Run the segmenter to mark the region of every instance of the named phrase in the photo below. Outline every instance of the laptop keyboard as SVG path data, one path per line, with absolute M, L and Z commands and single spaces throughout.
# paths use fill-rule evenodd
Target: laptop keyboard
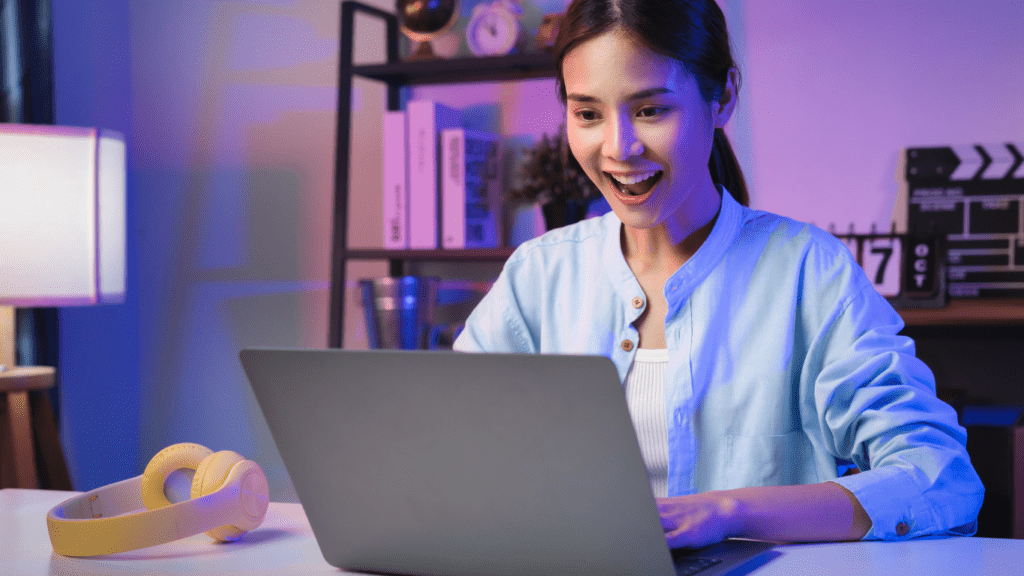
M 719 559 L 713 558 L 691 557 L 675 560 L 674 565 L 677 576 L 687 576 L 695 574 L 722 561 Z

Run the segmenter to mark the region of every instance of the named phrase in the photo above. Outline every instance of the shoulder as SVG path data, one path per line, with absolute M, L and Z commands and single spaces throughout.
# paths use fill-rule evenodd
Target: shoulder
M 743 219 L 731 251 L 730 264 L 740 267 L 750 267 L 752 274 L 769 277 L 776 283 L 793 283 L 805 292 L 844 300 L 872 287 L 848 246 L 832 234 L 813 225 L 768 212 L 744 208 Z
M 831 260 L 840 261 L 847 264 L 855 261 L 852 254 L 845 244 L 832 234 L 811 224 L 769 212 L 744 208 L 743 221 L 737 239 L 741 243 L 759 243 L 784 253 L 791 252 L 805 256 L 814 255 Z
M 618 230 L 619 220 L 612 212 L 602 216 L 587 219 L 580 222 L 555 229 L 521 244 L 507 261 L 506 265 L 515 267 L 531 262 L 539 262 L 594 251 L 601 251 L 608 234 Z

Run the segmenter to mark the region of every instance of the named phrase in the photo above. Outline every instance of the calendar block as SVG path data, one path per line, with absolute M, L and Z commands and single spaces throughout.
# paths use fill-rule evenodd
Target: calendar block
M 900 295 L 902 283 L 902 266 L 903 262 L 902 239 L 898 236 L 867 237 L 862 246 L 861 264 L 877 291 L 882 295 L 888 297 L 894 297 Z

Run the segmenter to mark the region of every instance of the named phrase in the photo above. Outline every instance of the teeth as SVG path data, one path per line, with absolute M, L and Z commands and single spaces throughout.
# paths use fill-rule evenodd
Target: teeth
M 624 175 L 616 175 L 608 174 L 614 179 L 621 184 L 630 185 L 635 184 L 653 177 L 657 174 L 657 171 L 653 171 L 645 173 L 630 176 Z

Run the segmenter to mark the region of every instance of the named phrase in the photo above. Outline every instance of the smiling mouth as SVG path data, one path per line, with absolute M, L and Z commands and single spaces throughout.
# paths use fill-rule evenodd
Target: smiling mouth
M 605 174 L 619 193 L 624 196 L 637 197 L 647 194 L 660 180 L 663 174 L 663 171 L 653 171 L 646 173 L 627 176 L 614 176 L 609 173 L 605 172 Z

